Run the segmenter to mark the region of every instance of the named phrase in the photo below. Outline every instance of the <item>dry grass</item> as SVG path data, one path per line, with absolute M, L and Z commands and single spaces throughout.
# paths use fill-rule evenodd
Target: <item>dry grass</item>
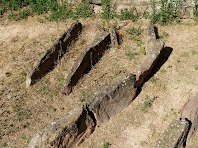
M 53 23 L 49 22 L 41 21 L 42 17 L 34 17 L 27 20 L 22 20 L 18 22 L 4 20 L 1 21 L 0 32 L 1 36 L 0 41 L 0 117 L 0 146 L 17 147 L 22 147 L 26 146 L 30 138 L 39 130 L 46 126 L 47 124 L 63 115 L 65 110 L 77 103 L 84 105 L 86 100 L 98 87 L 120 75 L 126 75 L 129 73 L 136 73 L 141 63 L 147 57 L 141 52 L 145 45 L 137 46 L 137 42 L 133 41 L 130 36 L 125 32 L 128 28 L 140 26 L 141 20 L 135 23 L 129 22 L 118 31 L 122 41 L 119 48 L 111 49 L 107 50 L 104 55 L 88 74 L 85 75 L 74 88 L 73 93 L 68 96 L 63 95 L 63 85 L 66 77 L 81 50 L 82 50 L 89 44 L 102 32 L 98 28 L 91 24 L 98 24 L 102 26 L 102 20 L 99 18 L 89 18 L 86 20 L 80 20 L 85 27 L 82 34 L 77 42 L 73 46 L 71 51 L 66 54 L 54 70 L 49 73 L 37 83 L 29 89 L 25 89 L 25 83 L 26 75 L 31 69 L 35 61 L 39 59 L 45 51 L 51 47 L 55 41 L 71 24 L 74 20 L 68 20 L 64 22 Z M 154 144 L 158 137 L 173 119 L 179 116 L 179 111 L 187 100 L 193 97 L 198 90 L 197 85 L 198 83 L 196 65 L 198 65 L 198 55 L 196 47 L 198 46 L 198 27 L 195 22 L 187 20 L 180 24 L 176 24 L 164 26 L 158 25 L 160 36 L 164 31 L 168 33 L 166 45 L 172 47 L 173 51 L 168 60 L 155 75 L 156 80 L 155 84 L 149 81 L 145 84 L 141 93 L 129 107 L 113 118 L 105 125 L 97 129 L 95 133 L 83 144 L 83 147 L 101 147 L 105 142 L 109 142 L 112 147 L 119 147 L 124 145 L 127 147 L 150 147 Z M 151 98 L 157 98 L 153 103 L 151 108 L 146 111 L 141 110 L 143 109 L 146 94 Z M 149 21 L 142 21 L 142 33 L 140 37 L 145 44 L 146 38 L 146 28 Z M 139 54 L 130 59 L 126 54 L 128 52 L 135 52 Z M 165 73 L 160 71 L 165 69 Z M 124 22 L 118 22 L 119 25 Z

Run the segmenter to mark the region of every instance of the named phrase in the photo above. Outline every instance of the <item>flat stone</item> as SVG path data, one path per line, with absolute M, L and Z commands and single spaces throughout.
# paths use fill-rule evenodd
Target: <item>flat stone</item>
M 188 121 L 185 119 L 176 119 L 172 121 L 167 129 L 163 134 L 160 139 L 156 142 L 156 144 L 154 148 L 184 148 L 186 143 L 186 138 L 188 133 L 189 127 L 190 126 Z
M 68 110 L 68 113 L 59 119 L 53 122 L 45 128 L 39 132 L 33 137 L 28 145 L 28 148 L 45 148 L 49 147 L 54 148 L 61 147 L 68 148 L 72 148 L 77 146 L 85 140 L 85 138 L 88 138 L 91 133 L 95 130 L 95 126 L 96 126 L 95 120 L 90 113 L 86 109 L 81 107 L 82 106 L 75 106 L 75 107 Z
M 76 85 L 78 81 L 85 73 L 85 72 L 89 71 L 94 64 L 98 62 L 98 61 L 101 57 L 106 48 L 110 41 L 110 33 L 104 32 L 98 39 L 94 40 L 94 42 L 89 46 L 83 50 L 78 58 L 74 64 L 71 71 L 70 72 L 67 77 L 65 83 L 65 94 L 67 95 L 71 93 L 72 92 L 72 88 Z
M 72 42 L 73 41 L 75 41 L 78 36 L 78 35 L 82 29 L 82 24 L 79 22 L 75 22 L 77 23 L 73 23 L 71 26 L 59 39 L 44 55 L 39 61 L 35 62 L 35 63 L 32 70 L 27 76 L 26 79 L 26 88 L 30 88 L 29 87 L 34 84 L 51 70 L 53 69 L 57 62 L 68 50 L 70 48 L 68 48 Z
M 88 99 L 87 106 L 90 111 L 93 112 L 94 115 L 97 121 L 97 125 L 99 125 L 103 124 L 108 121 L 111 117 L 115 116 L 116 114 L 120 112 L 124 109 L 129 106 L 129 105 L 133 100 L 136 96 L 136 92 L 137 90 L 134 86 L 136 81 L 135 79 L 135 75 L 132 75 L 132 74 L 127 77 L 119 77 L 112 82 L 106 84 L 97 89 L 97 91 Z
M 181 118 L 185 118 L 189 120 L 191 122 L 191 126 L 190 130 L 188 134 L 187 141 L 187 145 L 191 143 L 192 142 L 196 132 L 197 132 L 198 126 L 198 94 L 196 94 L 196 96 L 190 100 L 190 101 L 185 104 L 182 110 L 181 114 Z

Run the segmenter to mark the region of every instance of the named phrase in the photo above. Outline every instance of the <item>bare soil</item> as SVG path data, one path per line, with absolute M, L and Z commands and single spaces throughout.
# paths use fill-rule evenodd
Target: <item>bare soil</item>
M 96 38 L 99 36 L 102 31 L 97 25 L 102 26 L 103 19 L 95 17 L 80 20 L 84 26 L 82 34 L 72 48 L 61 60 L 54 69 L 28 90 L 25 87 L 26 74 L 32 69 L 34 62 L 42 57 L 42 56 L 69 27 L 75 20 L 70 20 L 58 22 L 50 22 L 43 20 L 41 16 L 28 17 L 28 20 L 10 21 L 4 19 L 0 21 L 0 114 L 0 147 L 26 147 L 31 137 L 37 132 L 54 120 L 61 117 L 69 108 L 75 104 L 85 104 L 88 97 L 101 85 L 114 79 L 120 75 L 126 75 L 130 73 L 136 74 L 141 64 L 146 57 L 143 52 L 145 46 L 146 36 L 146 29 L 149 23 L 149 20 L 140 20 L 134 23 L 130 21 L 117 21 L 117 26 L 121 26 L 118 32 L 120 39 L 120 46 L 117 48 L 109 48 L 97 64 L 92 68 L 90 72 L 80 79 L 77 85 L 69 96 L 63 95 L 63 89 L 64 81 L 72 66 L 80 52 Z M 140 94 L 129 107 L 114 117 L 103 126 L 98 128 L 81 146 L 98 148 L 103 147 L 103 144 L 108 142 L 112 148 L 122 147 L 126 148 L 131 147 L 135 148 L 144 147 L 149 148 L 154 146 L 155 142 L 174 118 L 178 118 L 183 105 L 198 92 L 198 48 L 198 27 L 197 22 L 190 20 L 183 20 L 180 24 L 157 25 L 161 36 L 165 31 L 168 35 L 163 39 L 166 40 L 166 46 L 174 48 L 171 54 L 167 61 L 154 76 L 152 79 L 145 83 Z M 140 36 L 144 44 L 138 45 L 126 31 L 128 28 L 137 27 L 142 23 L 142 33 Z M 152 108 L 147 108 L 144 104 L 146 97 L 152 101 Z M 198 144 L 195 139 L 190 148 L 196 148 Z M 126 53 L 136 53 L 138 54 L 130 57 Z M 198 138 L 198 133 L 195 137 Z

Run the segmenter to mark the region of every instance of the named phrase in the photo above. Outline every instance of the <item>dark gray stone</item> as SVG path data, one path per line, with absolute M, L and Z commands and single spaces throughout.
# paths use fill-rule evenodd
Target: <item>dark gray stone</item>
M 188 133 L 189 127 L 189 122 L 185 119 L 176 119 L 174 120 L 173 120 L 167 129 L 163 134 L 161 138 L 157 141 L 155 147 L 153 148 L 184 148 L 186 143 L 186 138 Z
M 112 82 L 100 87 L 94 94 L 94 95 L 89 98 L 87 104 L 88 109 L 94 114 L 97 121 L 97 124 L 100 125 L 106 122 L 112 117 L 116 115 L 116 114 L 120 112 L 124 109 L 129 106 L 129 105 L 133 100 L 136 96 L 137 90 L 134 86 L 136 81 L 135 79 L 135 75 L 130 75 L 130 76 L 123 78 L 124 77 L 119 77 Z
M 35 63 L 31 72 L 27 75 L 26 82 L 26 86 L 27 88 L 34 84 L 51 70 L 55 66 L 57 62 L 68 50 L 68 48 L 72 42 L 73 41 L 77 38 L 82 29 L 82 24 L 78 22 L 71 25 L 71 26 L 60 38 L 53 46 L 54 47 L 50 48 L 40 60 L 36 62 Z
M 70 94 L 72 92 L 72 88 L 76 85 L 78 81 L 85 73 L 85 72 L 89 71 L 94 64 L 100 59 L 103 54 L 103 53 L 110 41 L 110 33 L 105 32 L 89 46 L 83 50 L 73 66 L 71 71 L 68 75 L 65 82 L 65 91 L 66 95 Z

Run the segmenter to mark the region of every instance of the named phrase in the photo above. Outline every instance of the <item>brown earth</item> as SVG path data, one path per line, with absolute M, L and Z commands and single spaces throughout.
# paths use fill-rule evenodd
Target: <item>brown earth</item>
M 84 48 L 93 41 L 94 37 L 99 36 L 101 30 L 90 24 L 97 24 L 101 26 L 103 21 L 99 18 L 95 17 L 80 20 L 85 27 L 81 36 L 73 46 L 71 50 L 63 57 L 54 70 L 50 72 L 37 83 L 29 89 L 25 89 L 25 81 L 26 75 L 32 68 L 35 61 L 39 59 L 68 28 L 75 20 L 70 20 L 59 22 L 50 22 L 42 20 L 42 16 L 38 17 L 29 17 L 28 20 L 15 21 L 1 20 L 0 31 L 1 36 L 0 41 L 0 126 L 0 146 L 17 147 L 25 147 L 28 143 L 30 138 L 38 131 L 54 120 L 62 116 L 66 110 L 77 104 L 85 104 L 86 99 L 100 86 L 105 83 L 110 81 L 120 75 L 126 75 L 130 73 L 136 74 L 141 64 L 147 58 L 143 53 L 145 44 L 139 46 L 135 41 L 131 40 L 131 36 L 126 33 L 127 28 L 138 27 L 142 22 L 142 33 L 141 38 L 144 43 L 146 42 L 146 29 L 149 23 L 149 20 L 140 20 L 134 23 L 129 21 L 118 22 L 119 27 L 118 33 L 120 37 L 121 45 L 117 48 L 110 48 L 88 74 L 81 78 L 71 94 L 68 97 L 63 94 L 64 81 L 77 57 Z M 178 24 L 169 24 L 164 26 L 157 24 L 160 36 L 164 31 L 168 34 L 164 39 L 166 42 L 165 46 L 172 47 L 173 50 L 168 60 L 154 76 L 151 80 L 145 83 L 140 94 L 132 103 L 129 107 L 111 119 L 104 125 L 96 130 L 80 147 L 102 147 L 104 143 L 109 142 L 111 147 L 122 147 L 126 148 L 131 147 L 152 147 L 172 120 L 179 117 L 179 113 L 183 106 L 189 99 L 193 98 L 198 91 L 198 81 L 197 77 L 198 67 L 198 24 L 192 20 L 184 20 Z M 147 109 L 144 103 L 146 98 L 150 99 L 152 103 L 152 107 Z M 194 148 L 198 145 L 197 140 L 187 147 Z M 129 57 L 127 53 L 131 53 L 136 51 L 137 55 Z M 194 137 L 198 138 L 198 134 Z

